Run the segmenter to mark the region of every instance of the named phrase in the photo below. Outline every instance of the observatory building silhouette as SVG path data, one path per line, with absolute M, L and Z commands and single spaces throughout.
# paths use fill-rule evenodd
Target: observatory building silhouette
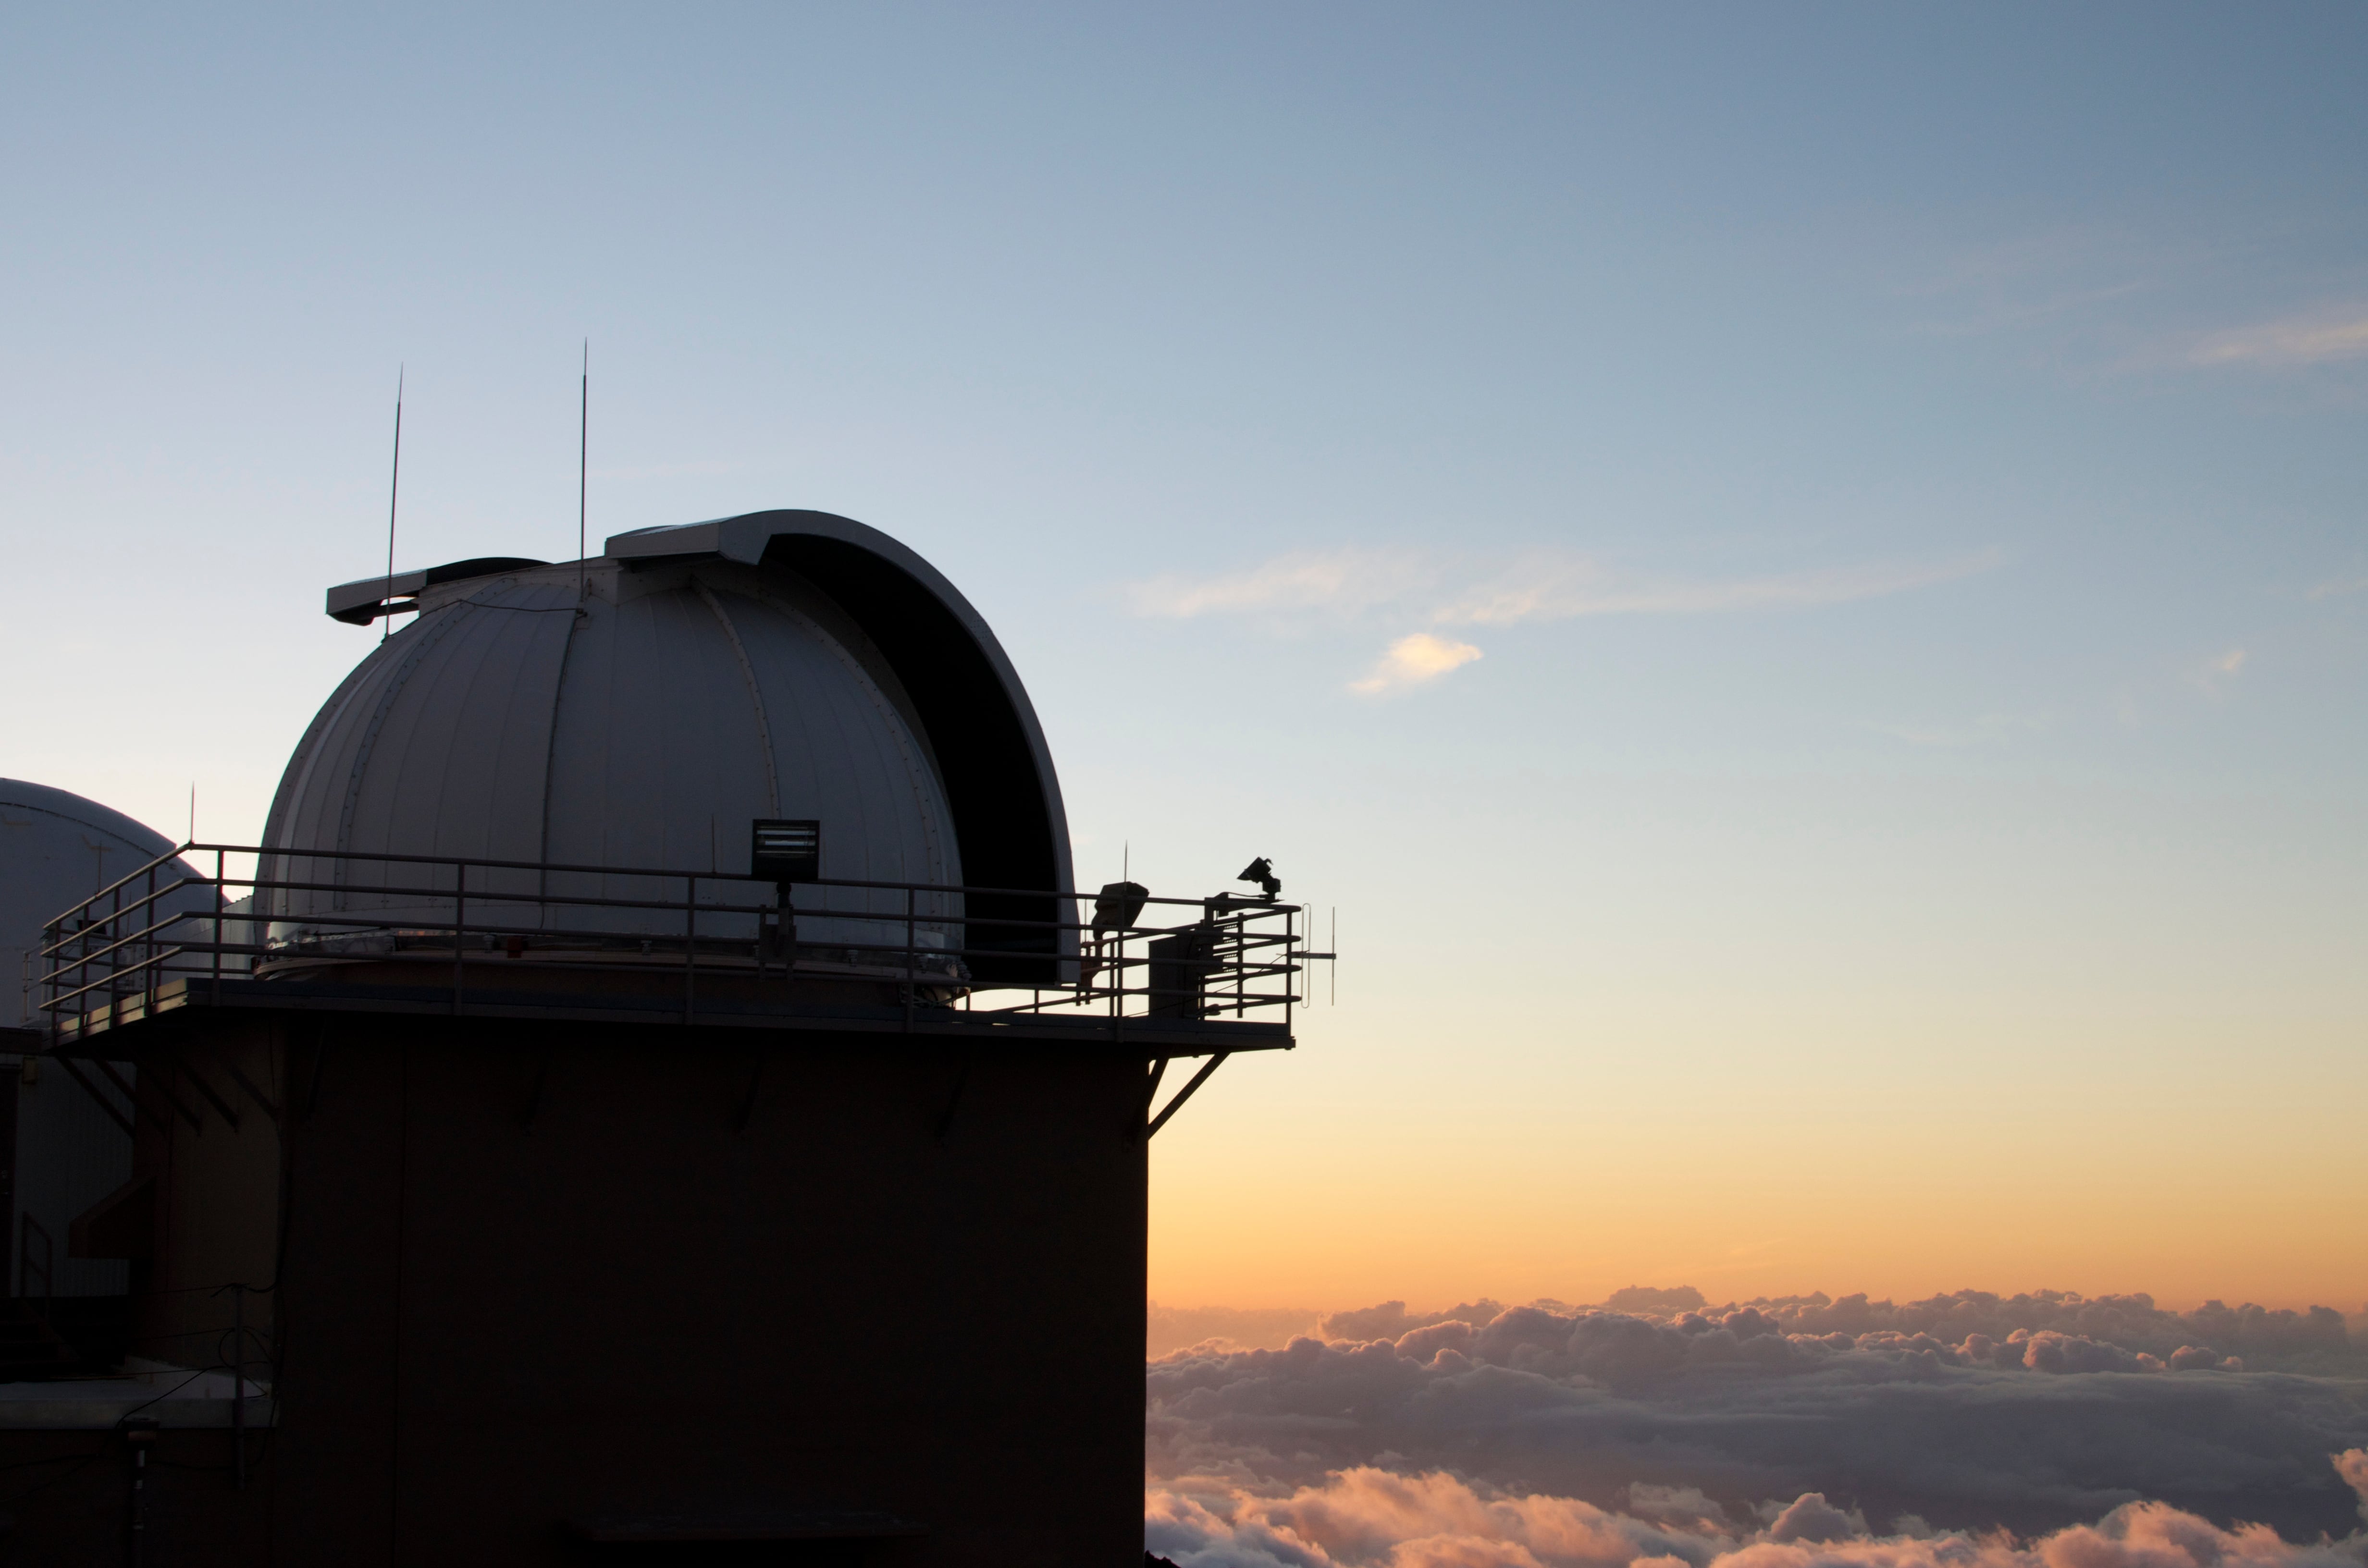
M 1308 932 L 1261 861 L 1256 892 L 1164 900 L 1130 882 L 1076 893 L 1058 778 L 1025 689 L 986 624 L 939 572 L 883 533 L 822 512 L 779 511 L 618 536 L 585 562 L 486 558 L 330 589 L 328 612 L 358 625 L 416 610 L 336 687 L 290 758 L 259 846 L 162 845 L 51 912 L 33 961 L 38 1060 L 115 1097 L 133 1146 L 119 1181 L 68 1219 L 77 1259 L 123 1271 L 128 1377 L 207 1379 L 196 1398 L 121 1392 L 106 1426 L 0 1417 L 0 1460 L 45 1483 L 9 1506 L 27 1561 L 145 1551 L 178 1564 L 753 1561 L 1131 1565 L 1140 1556 L 1147 1141 L 1230 1053 L 1289 1047 Z
M 114 809 L 68 791 L 22 780 L 0 779 L 0 970 L 7 987 L 0 1001 L 0 1181 L 7 1185 L 9 1297 L 19 1305 L 16 1322 L 0 1324 L 0 1367 L 7 1375 L 77 1360 L 74 1341 L 89 1336 L 105 1343 L 119 1338 L 129 1267 L 121 1260 L 68 1256 L 72 1220 L 131 1177 L 132 1099 L 127 1090 L 136 1070 L 122 1066 L 112 1076 L 75 1062 L 26 1062 L 46 1041 L 35 978 L 45 925 L 61 911 L 176 850 L 164 835 Z M 183 862 L 161 879 L 188 884 L 157 901 L 169 912 L 211 913 L 215 897 Z

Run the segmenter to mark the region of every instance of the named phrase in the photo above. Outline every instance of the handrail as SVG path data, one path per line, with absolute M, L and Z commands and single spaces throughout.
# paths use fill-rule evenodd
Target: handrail
M 1115 1040 L 1130 1018 L 1237 1019 L 1279 1009 L 1287 1028 L 1308 966 L 1333 956 L 1308 950 L 1300 906 L 1225 892 L 1207 899 L 1142 894 L 1133 925 L 1114 930 L 1082 918 L 1097 892 L 844 878 L 802 879 L 768 902 L 741 903 L 733 891 L 778 885 L 754 873 L 199 843 L 193 840 L 133 869 L 44 925 L 40 1005 L 54 1038 L 101 1016 L 117 1022 L 123 1003 L 187 976 L 245 981 L 296 975 L 333 983 L 345 966 L 449 964 L 451 1010 L 463 1012 L 496 954 L 575 971 L 656 975 L 650 960 L 680 958 L 682 1021 L 699 1021 L 702 985 L 728 979 L 745 1010 L 752 978 L 760 1001 L 794 1005 L 799 983 L 873 983 L 897 1006 L 908 1031 L 924 1007 L 992 1017 L 1069 1013 L 1105 1019 Z M 428 869 L 420 881 L 372 886 L 283 875 L 302 862 Z M 601 892 L 552 892 L 552 877 L 599 877 Z M 500 890 L 498 872 L 534 872 L 534 891 Z M 650 897 L 615 897 L 607 889 L 640 879 L 651 881 Z M 1175 924 L 1143 925 L 1144 909 L 1191 913 Z M 254 857 L 252 875 L 230 875 L 225 856 Z M 214 875 L 195 871 L 180 857 L 212 854 Z M 992 991 L 1016 994 L 982 1006 Z
M 465 865 L 481 869 L 512 869 L 624 877 L 645 876 L 772 883 L 772 877 L 745 872 L 689 869 L 498 859 L 478 857 L 445 857 L 391 852 L 246 846 L 190 841 L 148 863 L 154 866 L 188 854 L 213 852 L 294 859 L 336 859 L 405 864 Z M 1093 898 L 1097 892 L 976 885 L 836 878 L 800 879 L 798 885 L 834 886 L 1004 896 Z M 1205 904 L 1209 899 L 1145 895 L 1144 903 L 1185 905 Z M 1281 907 L 1228 893 L 1235 907 Z M 149 869 L 143 865 L 114 886 L 121 886 Z M 92 895 L 93 901 L 113 891 L 112 886 Z M 250 879 L 232 878 L 233 884 L 245 885 Z

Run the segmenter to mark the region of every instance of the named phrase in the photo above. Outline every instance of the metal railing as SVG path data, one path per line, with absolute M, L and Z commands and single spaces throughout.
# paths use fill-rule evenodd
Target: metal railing
M 1289 1027 L 1307 965 L 1332 956 L 1309 951 L 1303 906 L 1227 893 L 1203 899 L 1157 898 L 1126 884 L 1122 895 L 837 879 L 777 884 L 747 874 L 188 843 L 137 869 L 47 923 L 35 979 L 51 1041 L 121 1022 L 175 988 L 209 987 L 219 1004 L 225 983 L 384 984 L 437 988 L 457 1015 L 491 993 L 565 992 L 575 976 L 609 994 L 679 991 L 680 1022 L 698 1022 L 701 1003 L 791 1012 L 821 996 L 900 1010 L 904 1020 L 1063 1015 L 1085 1018 L 1271 1022 Z M 233 875 L 230 859 L 252 856 L 254 873 Z

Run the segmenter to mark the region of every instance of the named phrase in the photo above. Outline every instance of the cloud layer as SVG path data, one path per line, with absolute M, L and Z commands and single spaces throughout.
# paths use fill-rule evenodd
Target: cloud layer
M 2368 1560 L 2368 1535 L 2294 1545 L 2258 1523 L 2226 1528 L 2158 1502 L 2114 1508 L 2097 1523 L 2071 1526 L 2024 1544 L 2005 1532 L 1937 1531 L 1913 1519 L 1879 1535 L 1859 1515 L 1812 1491 L 1741 1523 L 1695 1491 L 1645 1488 L 1625 1513 L 1601 1509 L 1579 1499 L 1475 1486 L 1441 1471 L 1411 1475 L 1359 1466 L 1279 1496 L 1205 1483 L 1155 1489 L 1146 1498 L 1147 1550 L 1181 1568 L 2358 1568 Z M 2346 1481 L 2368 1487 L 2368 1450 L 2329 1456 Z
M 2368 1446 L 2368 1361 L 2349 1345 L 2340 1315 L 2220 1306 L 2168 1313 L 2143 1297 L 1960 1293 L 1902 1304 L 1817 1296 L 1710 1307 L 1690 1292 L 1629 1292 L 1629 1311 L 1469 1302 L 1453 1315 L 1409 1314 L 1396 1302 L 1326 1320 L 1332 1339 L 1302 1338 L 1277 1351 L 1199 1346 L 1149 1364 L 1146 1437 L 1153 1547 L 1191 1568 L 1227 1563 L 1528 1563 L 1622 1562 L 1660 1556 L 1774 1568 L 1828 1535 L 1850 1550 L 1819 1561 L 1973 1565 L 1982 1553 L 2062 1568 L 2110 1563 L 2130 1532 L 2186 1531 L 2230 1562 L 2301 1562 L 2270 1533 L 2228 1532 L 2241 1519 L 2303 1540 L 2352 1529 L 2357 1501 L 2345 1481 L 2368 1475 L 2368 1458 L 2328 1460 Z M 1977 1538 L 2002 1528 L 2031 1536 L 2089 1529 L 2010 1551 Z
M 2212 1301 L 2184 1313 L 2159 1309 L 2146 1293 L 2089 1298 L 2077 1292 L 2044 1290 L 2005 1296 L 1976 1290 L 1948 1292 L 1910 1302 L 1872 1301 L 1863 1292 L 1837 1300 L 1821 1293 L 1710 1305 L 1697 1290 L 1682 1287 L 1668 1290 L 1632 1289 L 1616 1293 L 1600 1310 L 1684 1332 L 1713 1322 L 1833 1344 L 1837 1335 L 1877 1345 L 1922 1336 L 1958 1355 L 1978 1339 L 1997 1366 L 2021 1364 L 2002 1348 L 2041 1336 L 2108 1343 L 2125 1363 L 2112 1369 L 2146 1370 L 2185 1351 L 2211 1351 L 2213 1362 L 2251 1356 L 2256 1369 L 2368 1374 L 2368 1361 L 2352 1347 L 2342 1313 L 2322 1306 L 2302 1312 Z M 1321 1336 L 1334 1340 L 1396 1339 L 1415 1330 L 1458 1320 L 1469 1324 L 1488 1324 L 1508 1311 L 1502 1303 L 1484 1299 L 1434 1313 L 1411 1315 L 1401 1301 L 1329 1315 L 1320 1322 Z M 1575 1314 L 1587 1311 L 1548 1302 L 1537 1307 Z
M 1146 1305 L 1146 1358 L 1156 1358 L 1176 1350 L 1212 1341 L 1221 1341 L 1220 1348 L 1281 1347 L 1292 1339 L 1316 1333 L 1320 1313 L 1309 1308 L 1235 1309 L 1223 1307 L 1171 1308 L 1153 1301 Z

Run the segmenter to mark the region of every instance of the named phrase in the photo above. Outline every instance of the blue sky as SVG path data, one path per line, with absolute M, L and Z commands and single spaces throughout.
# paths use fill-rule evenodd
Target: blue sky
M 205 835 L 251 837 L 288 747 L 368 636 L 321 617 L 319 590 L 380 565 L 395 368 L 408 378 L 400 563 L 574 550 L 577 353 L 592 340 L 592 535 L 774 505 L 838 509 L 914 543 L 980 603 L 1030 679 L 1064 771 L 1082 872 L 1204 892 L 1256 853 L 1343 918 L 1342 1007 L 1315 1015 L 1296 1059 L 1234 1067 L 1165 1134 L 1153 1283 L 1172 1297 L 1349 1304 L 1368 1294 L 1584 1293 L 1653 1268 L 1793 1288 L 2089 1285 L 2191 1294 L 2368 1293 L 2368 1256 L 2297 1242 L 2363 1174 L 2332 1108 L 2362 1089 L 2362 674 L 2368 674 L 2368 167 L 2360 8 L 2080 7 L 573 8 L 11 12 L 2 26 L 0 504 L 13 565 L 0 584 L 11 773 L 85 791 L 175 831 L 195 782 Z M 2082 1196 L 2123 1240 L 2089 1254 L 1981 1223 L 1986 1182 L 1963 1163 L 1910 1176 L 1875 1218 L 1795 1222 L 1888 1160 L 1941 1147 Z M 1436 1194 L 1523 1191 L 1496 1237 Z M 1907 1211 L 1964 1239 L 1961 1259 L 1898 1234 Z M 1418 1244 L 1366 1218 L 1375 1206 L 1425 1218 Z M 1275 1214 L 1322 1215 L 1322 1247 Z

